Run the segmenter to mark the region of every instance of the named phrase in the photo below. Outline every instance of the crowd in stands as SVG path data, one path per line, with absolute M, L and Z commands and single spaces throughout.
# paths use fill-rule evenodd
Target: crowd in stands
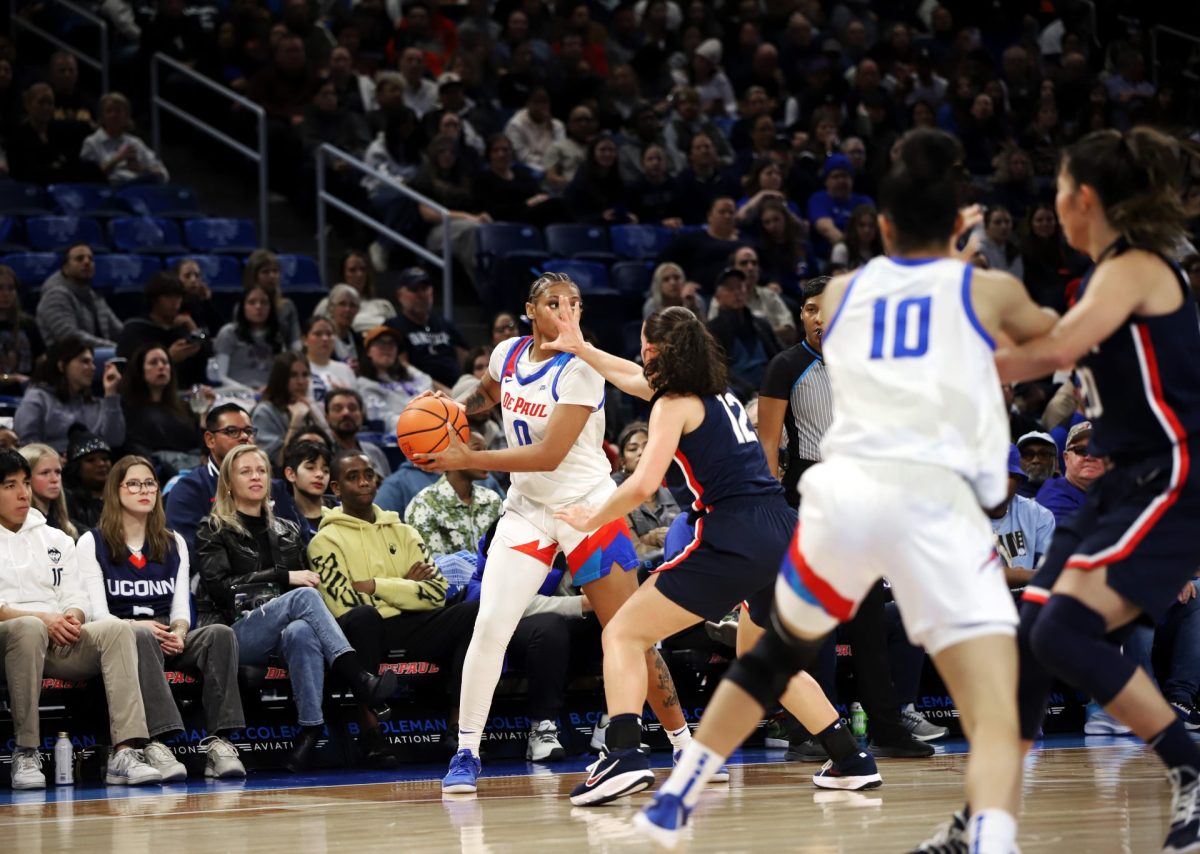
M 968 2 L 577 0 L 475 0 L 453 7 L 417 0 L 268 4 L 109 0 L 102 5 L 123 44 L 129 92 L 90 93 L 70 52 L 34 65 L 0 43 L 0 179 L 44 186 L 82 181 L 117 187 L 168 182 L 168 169 L 135 131 L 148 58 L 160 51 L 261 104 L 268 114 L 272 187 L 310 205 L 319 147 L 327 142 L 368 163 L 371 176 L 329 165 L 328 185 L 390 226 L 440 253 L 447 230 L 457 278 L 498 312 L 478 342 L 436 311 L 434 278 L 401 247 L 362 238 L 327 274 L 333 285 L 310 312 L 287 295 L 278 254 L 260 247 L 241 260 L 242 290 L 230 301 L 208 284 L 202 264 L 184 255 L 144 281 L 144 313 L 119 312 L 95 282 L 99 245 L 86 240 L 62 247 L 59 268 L 37 282 L 0 263 L 0 393 L 20 399 L 0 439 L 0 536 L 20 558 L 0 566 L 0 645 L 28 656 L 28 670 L 6 672 L 17 735 L 13 783 L 38 782 L 37 679 L 103 673 L 113 725 L 109 782 L 153 782 L 182 772 L 163 739 L 183 726 L 162 677 L 163 666 L 203 670 L 209 775 L 245 773 L 227 736 L 243 725 L 236 665 L 285 662 L 301 729 L 288 767 L 308 768 L 321 727 L 325 673 L 356 696 L 364 760 L 385 767 L 395 761 L 379 728 L 395 681 L 377 671 L 385 651 L 400 645 L 449 671 L 452 697 L 473 622 L 487 534 L 501 511 L 507 477 L 481 470 L 432 475 L 403 459 L 387 436 L 409 400 L 430 390 L 462 395 L 487 369 L 490 352 L 523 332 L 519 306 L 496 300 L 479 262 L 481 231 L 497 223 L 598 227 L 655 226 L 655 250 L 641 255 L 641 288 L 613 307 L 631 327 L 655 310 L 680 304 L 706 321 L 726 352 L 735 393 L 773 413 L 765 443 L 773 466 L 790 485 L 812 458 L 781 409 L 795 364 L 820 362 L 820 276 L 856 269 L 883 252 L 873 196 L 904 130 L 940 126 L 964 141 L 963 198 L 987 208 L 970 240 L 975 265 L 1012 272 L 1040 304 L 1063 312 L 1090 260 L 1067 246 L 1052 203 L 1059 150 L 1093 129 L 1149 123 L 1180 136 L 1195 132 L 1197 113 L 1170 77 L 1147 80 L 1147 30 L 1133 22 L 1090 18 L 1077 2 L 993 6 Z M 993 522 L 1014 590 L 1026 581 L 1054 527 L 1099 473 L 1068 376 L 1010 388 L 1013 449 L 1010 500 Z M 512 650 L 529 672 L 530 758 L 560 755 L 552 723 L 562 703 L 568 621 L 583 620 L 591 606 L 554 574 L 520 626 Z M 1157 636 L 1173 646 L 1166 693 L 1191 728 L 1200 729 L 1189 662 L 1200 661 L 1194 587 L 1165 626 L 1140 637 L 1147 662 Z M 629 517 L 645 567 L 670 557 L 688 517 L 662 489 Z M 608 448 L 617 481 L 633 472 L 648 434 L 642 410 L 615 392 L 608 397 Z M 915 738 L 937 737 L 912 709 L 923 659 L 896 640 L 891 680 Z M 494 413 L 471 417 L 471 444 L 494 449 L 505 442 Z M 465 554 L 476 568 L 471 584 L 451 586 L 438 561 Z M 237 133 L 245 117 L 199 98 L 210 120 Z M 1175 253 L 1197 287 L 1200 257 L 1189 242 Z M 449 219 L 395 189 L 398 182 L 449 210 Z M 1200 200 L 1200 162 L 1191 162 L 1187 198 Z M 175 94 L 199 91 L 178 76 L 164 84 Z M 37 561 L 57 552 L 52 585 Z M 637 348 L 607 337 L 600 346 L 627 354 Z M 20 579 L 39 573 L 35 592 Z

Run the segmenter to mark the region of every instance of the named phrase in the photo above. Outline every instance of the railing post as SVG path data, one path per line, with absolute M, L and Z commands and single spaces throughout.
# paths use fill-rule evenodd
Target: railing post
M 110 58 L 109 53 L 108 26 L 106 22 L 100 21 L 100 69 L 102 90 L 105 94 L 111 91 L 109 84 L 110 80 L 109 69 L 109 62 Z
M 442 242 L 443 260 L 442 272 L 443 276 L 443 315 L 448 320 L 452 320 L 453 311 L 452 288 L 452 275 L 453 259 L 451 253 L 451 219 L 448 211 L 444 211 L 442 215 L 443 221 L 443 238 Z
M 153 150 L 161 157 L 161 119 L 159 107 L 159 93 L 158 72 L 159 62 L 157 52 L 151 57 L 150 66 L 151 118 L 151 141 Z
M 259 224 L 262 247 L 269 247 L 269 220 L 268 175 L 267 122 L 265 112 L 260 112 L 258 118 L 258 137 L 259 159 L 258 165 L 259 203 Z
M 316 154 L 316 179 L 317 197 L 316 201 L 317 227 L 318 261 L 322 282 L 326 281 L 328 266 L 325 201 L 325 152 L 323 147 L 318 147 Z

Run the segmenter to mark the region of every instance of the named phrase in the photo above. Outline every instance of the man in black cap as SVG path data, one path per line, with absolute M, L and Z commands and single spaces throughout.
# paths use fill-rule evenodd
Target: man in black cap
M 387 321 L 386 325 L 398 331 L 403 337 L 401 342 L 407 353 L 409 363 L 428 374 L 436 381 L 451 388 L 457 380 L 467 353 L 467 342 L 457 327 L 434 311 L 434 292 L 429 273 L 418 265 L 401 271 L 396 296 L 401 313 Z
M 87 431 L 73 433 L 68 447 L 67 463 L 64 473 L 68 516 L 78 531 L 82 533 L 98 525 L 103 505 L 102 499 L 104 486 L 113 461 L 112 449 L 103 440 Z
M 778 341 L 767 322 L 754 316 L 746 305 L 747 293 L 747 281 L 745 273 L 736 267 L 727 267 L 716 278 L 714 300 L 718 307 L 717 316 L 708 322 L 710 331 L 723 348 L 729 365 L 730 384 L 739 397 L 747 399 L 758 391 L 767 363 L 781 350 Z

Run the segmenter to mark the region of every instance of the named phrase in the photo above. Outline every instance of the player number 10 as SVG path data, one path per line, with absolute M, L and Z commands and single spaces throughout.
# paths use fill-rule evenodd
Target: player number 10
M 894 310 L 889 310 L 889 300 L 881 297 L 874 302 L 873 315 L 873 332 L 870 359 L 883 359 L 887 340 L 891 338 L 891 358 L 919 358 L 928 352 L 931 309 L 931 297 L 907 298 L 895 303 Z

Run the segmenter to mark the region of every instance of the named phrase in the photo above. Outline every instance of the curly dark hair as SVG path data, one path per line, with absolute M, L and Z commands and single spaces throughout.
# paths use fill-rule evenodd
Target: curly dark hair
M 723 348 L 713 337 L 706 326 L 688 309 L 678 306 L 672 306 L 652 313 L 645 321 L 644 332 L 647 342 L 656 346 L 658 353 L 645 364 L 644 371 L 648 383 L 657 393 L 688 394 L 700 396 L 724 394 L 728 389 L 727 361 Z

